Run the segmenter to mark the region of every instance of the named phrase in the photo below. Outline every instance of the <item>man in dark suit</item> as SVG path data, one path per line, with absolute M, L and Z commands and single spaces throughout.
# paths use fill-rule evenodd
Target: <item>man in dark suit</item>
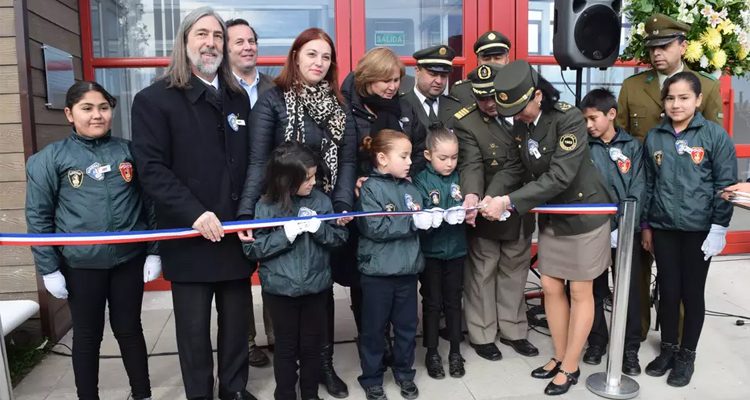
M 415 82 L 413 88 L 403 87 L 404 94 L 400 99 L 407 102 L 418 117 L 420 122 L 425 128 L 437 123 L 446 123 L 451 115 L 441 112 L 441 104 L 448 101 L 444 93 L 448 83 L 448 76 L 452 70 L 452 61 L 455 57 L 455 50 L 442 44 L 417 51 L 413 55 L 417 63 L 416 67 Z
M 274 86 L 273 78 L 258 71 L 256 67 L 258 50 L 258 37 L 256 31 L 246 20 L 238 18 L 226 21 L 227 33 L 228 57 L 234 78 L 246 92 L 249 98 L 251 109 L 265 91 Z M 256 367 L 262 367 L 271 363 L 268 357 L 256 344 L 256 330 L 252 297 L 251 295 L 249 313 L 250 323 L 248 340 L 249 348 L 248 356 L 250 365 Z M 273 349 L 274 341 L 274 334 L 271 319 L 264 305 L 263 307 L 263 320 L 269 349 Z M 257 263 L 251 263 L 252 272 L 256 269 Z
M 137 94 L 132 107 L 133 153 L 138 168 L 140 182 L 148 196 L 154 200 L 158 228 L 179 228 L 193 226 L 203 237 L 161 242 L 160 247 L 165 279 L 171 281 L 178 350 L 186 398 L 191 399 L 212 399 L 214 391 L 213 358 L 210 330 L 212 301 L 215 300 L 218 317 L 218 341 L 217 346 L 219 398 L 223 400 L 239 400 L 256 399 L 245 389 L 248 378 L 248 310 L 250 306 L 250 263 L 245 259 L 238 235 L 225 235 L 220 221 L 234 220 L 245 177 L 248 142 L 248 97 L 232 75 L 227 59 L 226 28 L 220 16 L 209 7 L 201 7 L 187 15 L 178 29 L 170 64 L 164 77 Z

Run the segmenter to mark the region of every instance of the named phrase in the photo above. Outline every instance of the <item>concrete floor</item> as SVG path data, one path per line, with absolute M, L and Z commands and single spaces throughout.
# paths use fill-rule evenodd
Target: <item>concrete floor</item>
M 654 378 L 643 374 L 636 379 L 641 389 L 639 399 L 748 399 L 747 386 L 750 382 L 750 325 L 735 326 L 735 318 L 707 317 L 698 351 L 695 376 L 689 386 L 678 389 L 667 386 L 666 377 Z M 419 340 L 416 358 L 417 377 L 416 382 L 421 392 L 420 399 L 436 400 L 501 399 L 544 399 L 543 389 L 547 382 L 529 377 L 529 372 L 552 356 L 551 342 L 547 337 L 531 330 L 529 340 L 540 348 L 540 355 L 532 358 L 522 357 L 498 342 L 505 358 L 497 363 L 480 359 L 465 341 L 462 345 L 467 373 L 462 379 L 447 378 L 442 380 L 432 380 L 423 368 L 424 351 Z M 158 354 L 177 352 L 170 292 L 150 292 L 145 295 L 142 315 L 146 342 L 151 354 L 149 365 L 154 399 L 184 399 L 178 356 Z M 750 255 L 715 258 L 712 264 L 706 291 L 707 309 L 750 316 Z M 14 390 L 16 400 L 53 400 L 76 399 L 71 359 L 65 356 L 48 355 Z M 356 379 L 360 372 L 356 346 L 351 342 L 357 333 L 350 313 L 347 289 L 337 286 L 335 290 L 336 304 L 336 339 L 345 342 L 337 345 L 335 351 L 335 363 L 337 370 L 349 386 L 351 400 L 365 399 Z M 129 385 L 120 359 L 101 359 L 100 370 L 100 395 L 103 400 L 129 400 Z M 248 390 L 260 399 L 272 399 L 275 386 L 272 367 L 251 368 Z M 659 333 L 653 330 L 641 348 L 640 357 L 643 368 L 658 352 Z M 592 399 L 599 398 L 587 390 L 583 378 L 563 399 Z M 259 287 L 254 287 L 255 312 L 259 335 L 257 340 L 260 345 L 266 344 L 260 311 Z M 108 326 L 102 345 L 101 355 L 119 355 L 119 350 Z M 390 399 L 401 399 L 391 374 L 386 373 L 385 389 Z M 582 377 L 605 369 L 606 361 L 599 366 L 581 365 Z M 448 344 L 441 340 L 441 353 L 447 362 Z M 318 395 L 325 399 L 331 399 L 322 387 Z M 68 334 L 62 342 L 70 345 L 72 334 Z M 55 350 L 70 352 L 65 347 L 59 346 Z M 531 274 L 529 282 L 537 282 Z

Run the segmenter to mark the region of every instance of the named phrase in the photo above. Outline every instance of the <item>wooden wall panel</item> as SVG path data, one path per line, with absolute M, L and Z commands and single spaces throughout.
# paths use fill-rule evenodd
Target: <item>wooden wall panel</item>
M 23 140 L 22 125 L 18 123 L 14 124 L 0 124 L 0 153 L 23 152 Z
M 22 181 L 16 182 L 4 182 L 0 188 L 0 209 L 25 209 L 26 183 Z
M 6 153 L 4 154 L 0 154 L 0 183 L 17 182 L 25 182 L 25 164 L 24 155 L 21 153 Z M 4 191 L 4 186 L 0 189 Z
M 0 65 L 10 65 L 17 66 L 16 46 L 14 37 L 0 37 Z
M 18 94 L 4 94 L 0 96 L 0 117 L 0 124 L 8 124 L 21 123 L 20 98 Z
M 45 0 L 27 0 L 28 11 L 35 14 L 53 24 L 66 30 L 79 35 L 80 33 L 80 26 L 78 18 L 78 12 L 63 4 L 57 1 Z
M 15 37 L 15 26 L 14 9 L 11 7 L 0 7 L 0 37 Z
M 15 246 L 0 246 L 0 266 L 16 266 L 20 265 L 33 264 L 33 257 L 29 247 L 27 246 L 23 247 Z
M 0 66 L 0 94 L 19 94 L 19 79 L 18 70 L 17 66 Z
M 0 267 L 0 281 L 3 282 L 2 287 L 4 292 L 9 293 L 34 292 L 37 291 L 35 266 L 31 265 L 26 265 L 22 266 L 6 266 Z

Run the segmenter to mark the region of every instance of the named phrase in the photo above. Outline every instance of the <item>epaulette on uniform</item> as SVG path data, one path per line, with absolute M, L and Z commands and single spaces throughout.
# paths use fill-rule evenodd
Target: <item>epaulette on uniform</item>
M 560 111 L 565 112 L 566 112 L 571 109 L 574 108 L 571 104 L 561 101 L 558 101 L 559 102 L 555 103 L 555 106 L 553 107 Z
M 709 79 L 709 80 L 716 81 L 717 79 L 715 76 L 711 74 L 704 71 L 697 71 L 699 74 Z
M 477 108 L 476 104 L 472 104 L 472 105 L 465 107 L 462 108 L 454 114 L 454 117 L 458 120 L 460 120 L 469 114 Z
M 652 71 L 652 69 L 646 69 L 644 70 L 639 72 L 629 76 L 628 77 L 624 79 L 626 80 L 633 79 L 639 76 L 643 75 Z
M 466 79 L 468 80 L 459 80 L 455 82 L 454 82 L 452 86 L 456 86 L 467 83 L 470 83 L 470 80 Z

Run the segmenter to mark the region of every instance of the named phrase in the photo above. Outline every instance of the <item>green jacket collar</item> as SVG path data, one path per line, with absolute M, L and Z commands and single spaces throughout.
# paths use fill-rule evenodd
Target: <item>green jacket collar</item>
M 86 146 L 93 147 L 106 143 L 111 139 L 111 130 L 101 137 L 97 138 L 89 138 L 79 135 L 74 129 L 70 137 L 74 140 Z

